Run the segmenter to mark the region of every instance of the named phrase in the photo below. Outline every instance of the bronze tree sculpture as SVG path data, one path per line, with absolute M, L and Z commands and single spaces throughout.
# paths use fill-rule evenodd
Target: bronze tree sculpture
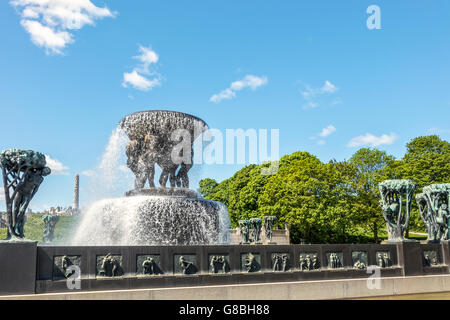
M 0 165 L 2 172 L 6 206 L 7 220 L 8 227 L 6 240 L 11 240 L 24 239 L 24 232 L 25 214 L 28 206 L 38 190 L 45 177 L 52 172 L 46 165 L 45 157 L 42 153 L 31 150 L 11 149 L 0 152 Z
M 381 197 L 381 204 L 383 216 L 387 224 L 388 240 L 393 242 L 398 241 L 404 241 L 403 234 L 407 227 L 409 222 L 413 193 L 414 193 L 415 185 L 409 180 L 386 180 L 379 184 L 379 189 Z
M 420 214 L 424 222 L 427 229 L 428 237 L 428 242 L 438 242 L 441 240 L 450 240 L 450 213 L 449 209 L 450 205 L 450 183 L 444 184 L 432 184 L 424 187 L 422 192 L 416 196 L 416 201 L 418 205 Z

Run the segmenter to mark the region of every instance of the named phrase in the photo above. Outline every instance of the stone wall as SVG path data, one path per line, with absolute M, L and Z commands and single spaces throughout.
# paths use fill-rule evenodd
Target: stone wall
M 369 277 L 374 271 L 368 272 L 367 267 L 379 265 L 381 278 L 424 275 L 450 274 L 450 254 L 448 242 L 437 244 L 421 244 L 417 241 L 393 244 L 373 244 L 249 245 L 185 246 L 155 246 L 79 247 L 45 246 L 28 245 L 31 251 L 26 251 L 17 244 L 0 244 L 1 255 L 10 259 L 0 259 L 1 280 L 0 285 L 0 294 L 66 292 L 79 290 L 69 290 L 67 278 L 68 265 L 80 271 L 80 283 L 82 291 L 179 287 L 282 282 L 318 280 L 356 279 Z M 18 281 L 26 286 L 27 290 L 17 285 Z

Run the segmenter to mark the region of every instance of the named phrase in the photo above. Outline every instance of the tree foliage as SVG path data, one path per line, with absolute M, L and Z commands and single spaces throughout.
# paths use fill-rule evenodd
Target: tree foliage
M 440 140 L 437 136 L 417 137 L 407 144 L 407 151 L 402 160 L 397 160 L 386 152 L 372 148 L 361 148 L 347 161 L 323 163 L 315 156 L 307 152 L 296 152 L 282 157 L 278 163 L 278 171 L 272 175 L 261 175 L 261 169 L 271 164 L 249 165 L 236 172 L 232 177 L 219 183 L 209 178 L 200 181 L 200 191 L 205 198 L 222 202 L 228 207 L 232 227 L 237 227 L 239 220 L 267 216 L 276 216 L 280 225 L 289 224 L 292 242 L 323 243 L 378 242 L 385 231 L 386 226 L 381 213 L 378 184 L 387 179 L 410 179 L 420 186 L 436 183 L 450 182 L 450 153 L 449 142 Z M 415 230 L 424 231 L 423 225 L 413 213 L 411 227 Z

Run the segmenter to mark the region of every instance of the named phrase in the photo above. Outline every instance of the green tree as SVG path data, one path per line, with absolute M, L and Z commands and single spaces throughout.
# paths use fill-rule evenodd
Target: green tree
M 199 188 L 198 190 L 200 194 L 204 197 L 208 197 L 211 193 L 213 193 L 218 184 L 216 180 L 208 178 L 200 180 L 199 184 Z
M 445 183 L 450 182 L 450 143 L 442 140 L 436 135 L 418 137 L 412 140 L 406 145 L 407 151 L 403 158 L 403 174 L 405 178 L 412 179 L 416 185 L 416 187 L 422 188 L 424 186 L 435 183 Z
M 353 207 L 355 222 L 361 225 L 362 227 L 371 231 L 375 242 L 378 242 L 379 230 L 383 228 L 385 223 L 380 210 L 378 184 L 385 179 L 392 178 L 396 171 L 391 169 L 395 162 L 394 158 L 383 151 L 377 149 L 367 148 L 361 148 L 350 158 L 349 162 L 355 169 L 352 183 L 354 190 L 354 200 Z
M 450 182 L 450 143 L 441 139 L 434 134 L 429 136 L 421 136 L 412 140 L 406 145 L 407 151 L 402 160 L 401 170 L 403 178 L 412 180 L 416 186 L 416 193 L 421 192 L 424 186 L 436 183 L 446 183 Z M 412 208 L 410 223 L 410 228 L 416 230 L 425 231 L 425 227 L 418 211 L 417 205 L 414 200 Z
M 281 223 L 287 222 L 290 226 L 291 234 L 291 242 L 298 243 L 302 238 L 309 242 L 327 241 L 334 237 L 326 215 L 327 205 L 327 198 L 329 189 L 327 185 L 327 176 L 329 173 L 326 166 L 316 157 L 306 152 L 296 152 L 290 155 L 284 156 L 280 159 L 278 173 L 270 177 L 259 200 L 260 208 L 264 215 L 271 215 L 276 216 Z
M 233 227 L 237 227 L 239 220 L 269 215 L 276 216 L 280 224 L 289 223 L 291 233 L 291 242 L 298 243 L 303 239 L 310 243 L 363 242 L 372 241 L 379 242 L 380 232 L 386 228 L 379 203 L 380 197 L 377 184 L 387 179 L 411 179 L 420 187 L 433 183 L 450 182 L 450 150 L 449 143 L 441 140 L 436 136 L 416 138 L 407 144 L 407 152 L 402 160 L 396 160 L 385 152 L 371 148 L 361 148 L 348 161 L 323 163 L 316 157 L 306 152 L 295 152 L 280 159 L 278 171 L 272 175 L 261 175 L 261 169 L 271 164 L 245 166 L 230 178 L 218 183 L 212 179 L 201 179 L 199 191 L 205 198 L 222 202 L 227 206 Z M 410 225 L 412 229 L 424 228 L 414 202 Z M 372 234 L 373 238 L 367 235 Z

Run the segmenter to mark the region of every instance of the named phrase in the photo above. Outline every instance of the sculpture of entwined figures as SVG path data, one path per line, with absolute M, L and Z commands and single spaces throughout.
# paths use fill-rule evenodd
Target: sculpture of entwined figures
M 45 156 L 41 153 L 31 150 L 9 149 L 0 152 L 0 165 L 2 172 L 6 206 L 8 231 L 7 229 L 7 240 L 21 239 L 25 238 L 24 234 L 25 214 L 29 204 L 39 188 L 45 177 L 51 173 L 50 168 L 46 167 L 46 163 Z
M 312 253 L 310 254 L 306 254 L 300 255 L 300 270 L 302 271 L 306 271 L 318 269 L 320 268 L 320 264 L 318 260 L 317 254 Z
M 182 274 L 195 274 L 197 271 L 197 269 L 193 262 L 187 261 L 184 256 L 180 256 L 179 261 L 179 265 L 182 272 Z
M 328 267 L 331 268 L 335 269 L 336 268 L 340 268 L 342 267 L 342 263 L 340 258 L 338 254 L 336 253 L 330 253 L 329 258 L 329 263 Z
M 230 271 L 230 267 L 228 261 L 225 256 L 211 256 L 210 261 L 210 272 L 213 273 L 219 273 L 220 271 L 223 273 L 229 273 Z
M 428 267 L 438 265 L 438 261 L 437 259 L 436 252 L 432 251 L 425 251 L 424 254 L 423 265 Z
M 155 168 L 155 164 L 161 167 L 162 171 L 159 182 L 162 187 L 166 186 L 168 180 L 172 188 L 177 186 L 189 188 L 189 180 L 187 176 L 187 172 L 193 164 L 184 164 L 183 162 L 177 175 L 176 171 L 179 165 L 172 162 L 170 156 L 175 144 L 170 141 L 163 142 L 161 137 L 151 135 L 147 135 L 142 139 L 131 140 L 126 147 L 127 165 L 136 176 L 135 185 L 136 189 L 144 188 L 147 181 L 150 187 L 155 187 L 154 180 Z M 193 157 L 193 151 L 190 156 Z
M 282 271 L 284 272 L 289 270 L 289 258 L 288 254 L 281 254 L 275 253 L 272 258 L 273 266 L 273 271 Z
M 365 269 L 367 266 L 367 254 L 366 252 L 354 251 L 356 252 L 352 252 L 352 257 L 353 267 L 357 269 Z
M 64 272 L 64 276 L 67 278 L 68 277 L 72 274 L 73 274 L 73 270 L 70 274 L 69 272 L 71 271 L 67 270 L 71 265 L 72 267 L 73 263 L 67 255 L 64 255 L 61 260 L 61 265 Z
M 247 271 L 247 272 L 251 273 L 252 272 L 256 272 L 260 270 L 260 265 L 257 261 L 255 256 L 251 253 L 248 253 L 245 258 L 245 261 L 244 266 Z
M 130 139 L 126 149 L 126 154 L 128 158 L 127 165 L 136 176 L 135 185 L 136 189 L 144 188 L 147 180 L 151 188 L 155 186 L 154 183 L 155 163 L 163 170 L 159 179 L 160 186 L 165 188 L 168 179 L 172 188 L 177 187 L 189 188 L 189 183 L 188 172 L 191 168 L 193 164 L 193 145 L 194 141 L 200 134 L 208 129 L 207 124 L 202 120 L 194 116 L 178 112 L 163 110 L 152 110 L 139 112 L 128 115 L 121 120 L 120 126 L 126 133 Z
M 42 240 L 43 243 L 49 243 L 53 241 L 54 235 L 55 226 L 59 220 L 59 216 L 57 215 L 45 215 L 43 216 L 44 228 L 44 232 Z
M 388 238 L 389 241 L 404 241 L 403 234 L 408 226 L 413 195 L 415 187 L 411 180 L 386 180 L 379 184 L 379 189 L 381 197 L 381 204 L 383 216 L 387 224 Z
M 275 216 L 264 216 L 264 224 L 265 236 L 268 243 L 270 243 L 272 239 L 273 231 L 273 226 L 274 226 L 277 219 Z
M 421 217 L 427 229 L 428 237 L 428 242 L 438 242 L 441 240 L 450 240 L 450 213 L 449 209 L 450 203 L 450 183 L 445 184 L 434 184 L 424 187 L 422 193 L 416 195 L 416 199 Z
M 251 226 L 251 230 L 252 242 L 257 244 L 260 243 L 260 238 L 262 226 L 262 219 L 260 218 L 251 218 L 250 220 Z
M 123 270 L 121 266 L 121 261 L 118 259 L 114 257 L 109 253 L 103 258 L 100 271 L 99 274 L 103 276 L 109 277 L 122 276 L 123 274 Z
M 157 264 L 152 257 L 149 256 L 143 261 L 142 266 L 142 270 L 143 274 L 148 275 L 157 275 L 162 273 Z
M 251 222 L 248 220 L 239 220 L 239 228 L 241 239 L 241 243 L 248 244 L 246 243 L 250 243 L 250 232 Z
M 377 260 L 377 263 L 378 267 L 383 268 L 392 266 L 391 265 L 391 261 L 388 252 L 378 252 L 376 256 Z

